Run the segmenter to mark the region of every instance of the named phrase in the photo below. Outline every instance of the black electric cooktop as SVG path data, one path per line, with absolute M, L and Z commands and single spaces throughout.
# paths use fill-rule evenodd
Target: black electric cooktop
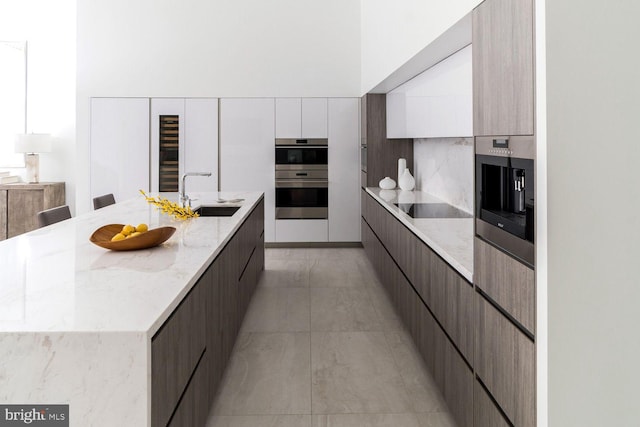
M 472 218 L 472 215 L 445 203 L 394 203 L 399 209 L 413 218 Z

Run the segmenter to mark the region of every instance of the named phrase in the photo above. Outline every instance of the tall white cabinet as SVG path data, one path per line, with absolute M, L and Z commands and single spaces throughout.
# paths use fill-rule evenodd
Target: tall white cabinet
M 148 98 L 91 98 L 90 150 L 90 199 L 109 193 L 114 194 L 116 201 L 131 198 L 139 195 L 139 189 L 149 191 L 149 126 L 150 102 Z
M 330 98 L 328 102 L 328 138 L 329 148 L 328 152 L 329 192 L 328 206 L 329 210 L 329 242 L 357 242 L 361 241 L 359 224 L 360 218 L 360 178 L 359 111 L 359 98 Z
M 261 191 L 265 192 L 265 241 L 271 242 L 275 241 L 275 105 L 274 98 L 222 98 L 220 102 L 220 187 L 221 191 L 240 191 L 244 190 Z
M 151 103 L 151 144 L 150 157 L 151 191 L 159 191 L 160 161 L 160 117 L 166 115 L 173 115 L 178 116 L 178 127 L 177 131 L 178 143 L 178 177 L 187 172 L 211 172 L 213 176 L 204 178 L 202 177 L 191 179 L 188 187 L 189 191 L 218 191 L 218 98 L 152 98 Z

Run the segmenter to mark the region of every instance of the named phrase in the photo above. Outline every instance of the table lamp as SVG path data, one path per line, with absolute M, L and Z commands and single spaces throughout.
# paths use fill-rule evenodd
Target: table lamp
M 47 152 L 51 151 L 51 145 L 52 137 L 48 134 L 42 134 L 30 133 L 28 134 L 17 134 L 15 142 L 15 152 L 22 153 L 26 153 L 25 158 L 27 177 L 27 182 L 32 183 L 39 183 L 39 157 L 38 153 Z

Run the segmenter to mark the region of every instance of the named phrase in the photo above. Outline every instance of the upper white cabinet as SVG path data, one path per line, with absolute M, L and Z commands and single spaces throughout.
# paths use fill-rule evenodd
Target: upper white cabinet
M 187 172 L 211 172 L 213 176 L 190 179 L 188 191 L 217 191 L 218 187 L 218 98 L 213 98 L 152 98 L 151 103 L 151 169 L 151 191 L 178 191 L 180 175 Z
M 276 138 L 327 138 L 328 133 L 327 124 L 327 98 L 277 98 L 275 101 L 275 134 Z
M 149 117 L 150 107 L 148 98 L 91 98 L 90 151 L 90 198 L 110 193 L 114 194 L 116 201 L 128 199 L 139 195 L 139 189 L 149 191 Z
M 359 98 L 330 98 L 328 102 L 328 159 L 328 168 L 329 186 L 328 197 L 329 219 L 329 241 L 336 242 L 360 242 L 360 162 L 359 158 L 360 152 L 359 129 L 360 125 L 359 114 Z
M 470 44 L 387 94 L 387 138 L 393 138 L 465 137 L 473 134 L 472 47 Z
M 231 98 L 220 100 L 220 191 L 265 191 L 265 241 L 271 242 L 275 241 L 275 129 L 274 124 L 275 106 L 273 98 Z
M 212 172 L 211 177 L 192 177 L 187 185 L 189 192 L 196 191 L 205 192 L 218 191 L 218 98 L 213 98 L 185 99 L 185 125 L 184 172 Z
M 301 101 L 301 127 L 302 129 L 301 138 L 328 138 L 328 106 L 326 98 L 303 98 Z

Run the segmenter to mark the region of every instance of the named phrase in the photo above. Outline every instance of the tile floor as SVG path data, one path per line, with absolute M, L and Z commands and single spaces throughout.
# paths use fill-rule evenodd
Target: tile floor
M 251 302 L 206 427 L 455 427 L 444 402 L 422 360 L 372 271 L 372 267 L 361 248 L 319 249 L 267 249 L 264 274 Z

